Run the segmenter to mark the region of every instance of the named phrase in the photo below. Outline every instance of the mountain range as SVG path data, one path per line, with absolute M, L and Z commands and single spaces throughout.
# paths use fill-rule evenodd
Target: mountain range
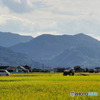
M 7 47 L 15 45 L 20 43 L 24 43 L 29 41 L 34 38 L 31 36 L 23 36 L 21 35 L 8 32 L 0 32 L 0 46 Z
M 13 51 L 6 47 L 1 47 L 0 45 L 0 64 L 4 66 L 4 65 L 7 66 L 5 65 L 11 66 L 15 66 L 16 67 L 22 65 L 27 65 L 27 64 L 31 66 L 33 69 L 33 67 L 40 68 L 42 67 L 42 63 L 40 63 L 31 59 L 30 57 L 25 54 L 21 53 L 18 53 Z
M 52 35 L 44 34 L 37 37 L 33 39 L 28 42 L 24 43 L 22 43 L 9 47 L 11 49 L 17 52 L 24 53 L 26 54 L 34 60 L 50 65 L 54 67 L 72 67 L 76 65 L 84 66 L 89 67 L 95 67 L 100 65 L 99 63 L 100 61 L 100 41 L 97 40 L 90 36 L 86 35 L 82 33 L 74 35 Z
M 10 46 L 15 45 L 20 43 L 24 43 L 25 41 L 25 43 L 31 40 L 31 39 L 35 39 L 33 37 L 29 36 L 23 36 L 21 35 L 8 32 L 0 32 L 0 65 L 5 66 L 13 66 L 18 67 L 16 66 L 24 65 L 28 64 L 29 65 L 33 68 L 42 68 L 43 66 L 47 68 L 48 66 L 45 65 L 39 62 L 34 60 L 27 55 L 25 54 L 16 52 L 8 48 Z

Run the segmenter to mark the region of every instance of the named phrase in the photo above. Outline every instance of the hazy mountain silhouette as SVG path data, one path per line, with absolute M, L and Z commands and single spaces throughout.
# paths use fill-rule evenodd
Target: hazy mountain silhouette
M 15 34 L 8 32 L 0 32 L 0 46 L 8 47 L 11 46 L 15 45 L 19 43 L 24 43 L 29 41 L 34 38 L 30 36 L 24 36 L 16 34 Z
M 21 53 L 17 53 L 5 47 L 1 47 L 0 45 L 0 64 L 4 66 L 5 65 L 9 66 L 13 66 L 26 65 L 27 64 L 31 66 L 32 67 L 37 67 L 38 68 L 42 67 L 42 64 L 38 62 L 33 60 L 29 57 L 26 55 Z
M 15 51 L 24 53 L 30 56 L 32 59 L 43 62 L 43 63 L 48 64 L 54 66 L 72 66 L 77 64 L 82 65 L 89 65 L 89 66 L 93 65 L 98 66 L 99 64 L 100 56 L 99 58 L 100 50 L 100 43 L 99 41 L 95 39 L 90 36 L 86 35 L 82 33 L 74 35 L 49 35 L 47 34 L 41 35 L 37 37 L 26 43 L 22 43 L 11 47 L 9 48 Z

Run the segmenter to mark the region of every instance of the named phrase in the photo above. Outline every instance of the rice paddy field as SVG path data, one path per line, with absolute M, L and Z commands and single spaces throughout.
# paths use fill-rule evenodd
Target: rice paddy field
M 73 76 L 63 76 L 63 73 L 14 73 L 9 76 L 0 76 L 0 100 L 100 100 L 100 73 L 75 73 L 75 75 Z M 76 96 L 72 97 L 70 96 L 70 92 L 73 92 L 71 91 L 79 93 L 80 92 L 88 92 L 88 93 L 92 92 L 96 92 L 99 94 L 96 96 Z

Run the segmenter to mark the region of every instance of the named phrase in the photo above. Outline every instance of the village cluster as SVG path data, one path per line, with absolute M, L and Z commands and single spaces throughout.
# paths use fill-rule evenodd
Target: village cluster
M 0 70 L 7 70 L 9 72 L 14 73 L 18 73 L 16 72 L 20 73 L 24 73 L 35 72 L 64 72 L 64 70 L 69 70 L 70 68 L 71 67 L 66 68 L 62 67 L 56 67 L 52 69 L 46 69 L 42 68 L 44 69 L 31 68 L 31 66 L 27 65 L 23 66 L 14 67 L 8 66 L 0 66 Z M 86 68 L 84 69 L 79 66 L 74 66 L 74 68 L 72 68 L 76 71 L 74 72 L 88 72 L 93 73 L 93 72 L 97 73 L 100 72 L 100 67 L 90 68 Z

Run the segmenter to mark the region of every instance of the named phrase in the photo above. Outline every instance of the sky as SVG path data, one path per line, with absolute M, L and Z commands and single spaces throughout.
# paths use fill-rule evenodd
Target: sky
M 0 31 L 4 32 L 8 32 L 17 33 L 21 35 L 30 35 L 34 37 L 35 37 L 42 34 L 46 34 L 63 35 L 63 34 L 72 35 L 80 33 L 83 33 L 91 36 L 99 40 L 100 40 L 100 10 L 100 0 L 0 0 Z

